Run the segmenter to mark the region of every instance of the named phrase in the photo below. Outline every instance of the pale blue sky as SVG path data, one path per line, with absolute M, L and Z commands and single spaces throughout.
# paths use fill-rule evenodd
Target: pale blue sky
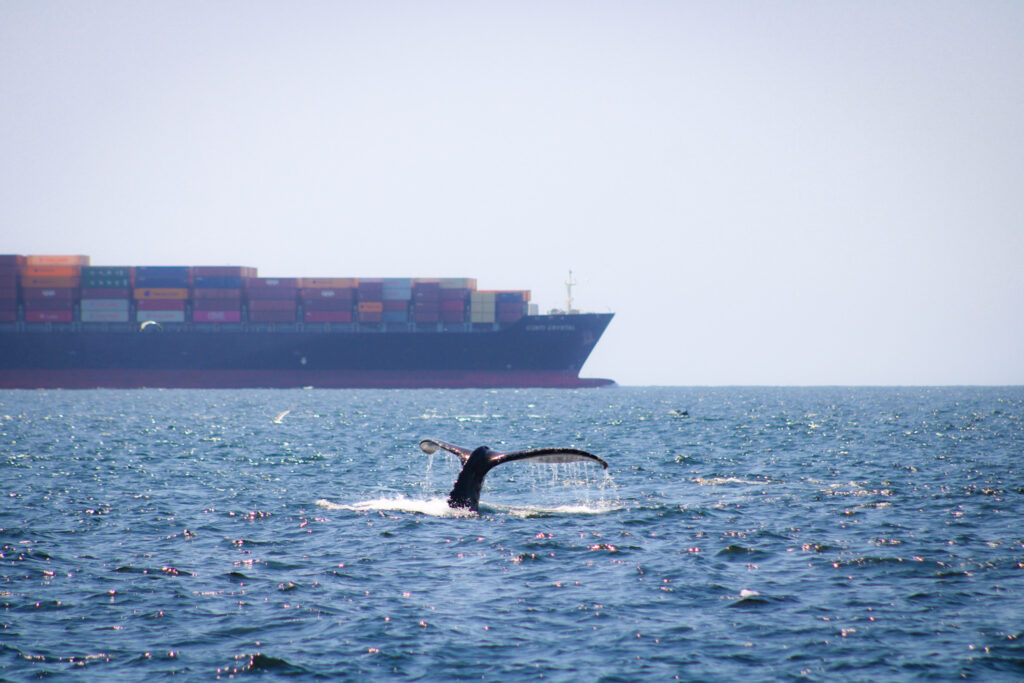
M 95 264 L 252 265 L 265 275 L 476 276 L 481 288 L 530 288 L 543 310 L 562 304 L 568 269 L 575 271 L 579 307 L 618 314 L 583 372 L 629 384 L 1024 384 L 1024 2 L 888 2 L 16 2 L 0 0 L 0 253 L 90 253 Z

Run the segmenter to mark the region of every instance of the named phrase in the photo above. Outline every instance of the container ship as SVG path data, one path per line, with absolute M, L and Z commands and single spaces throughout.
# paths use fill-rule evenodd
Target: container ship
M 0 255 L 0 388 L 290 388 L 596 387 L 615 383 L 611 380 L 579 377 L 580 370 L 614 315 L 573 312 L 570 295 L 566 310 L 539 315 L 528 290 L 480 290 L 473 278 L 260 277 L 255 268 L 236 266 L 92 266 L 87 255 Z

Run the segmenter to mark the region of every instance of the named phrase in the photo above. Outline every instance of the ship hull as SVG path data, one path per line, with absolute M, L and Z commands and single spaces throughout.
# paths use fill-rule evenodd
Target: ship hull
M 347 329 L 342 331 L 281 329 L 203 329 L 187 326 L 156 331 L 92 329 L 87 325 L 33 329 L 28 326 L 0 332 L 0 388 L 257 388 L 319 387 L 330 388 L 591 387 L 612 384 L 612 380 L 579 378 L 581 368 L 613 316 L 608 314 L 526 316 L 513 325 L 487 330 L 469 328 L 387 331 L 382 328 Z

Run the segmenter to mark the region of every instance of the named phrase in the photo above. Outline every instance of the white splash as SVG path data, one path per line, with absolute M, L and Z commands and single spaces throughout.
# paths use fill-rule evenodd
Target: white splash
M 416 513 L 442 517 L 463 516 L 471 513 L 465 510 L 456 510 L 448 506 L 447 499 L 443 497 L 428 499 L 422 499 L 408 498 L 402 495 L 392 497 L 380 498 L 348 504 L 335 503 L 325 499 L 320 499 L 315 502 L 318 506 L 330 510 L 360 511 L 390 511 Z

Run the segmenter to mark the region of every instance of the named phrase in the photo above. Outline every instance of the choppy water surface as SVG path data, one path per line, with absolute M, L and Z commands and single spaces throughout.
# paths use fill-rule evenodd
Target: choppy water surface
M 309 680 L 399 679 L 566 680 L 1022 680 L 1024 671 L 1024 389 L 613 389 L 583 391 L 0 391 L 0 679 L 23 680 L 52 675 L 79 680 L 224 679 L 249 673 Z M 546 445 L 583 447 L 611 463 L 607 474 L 591 464 L 553 466 L 510 463 L 491 471 L 478 515 L 455 515 L 443 501 L 459 469 L 453 456 L 422 454 L 416 442 L 425 437 L 507 450 Z

